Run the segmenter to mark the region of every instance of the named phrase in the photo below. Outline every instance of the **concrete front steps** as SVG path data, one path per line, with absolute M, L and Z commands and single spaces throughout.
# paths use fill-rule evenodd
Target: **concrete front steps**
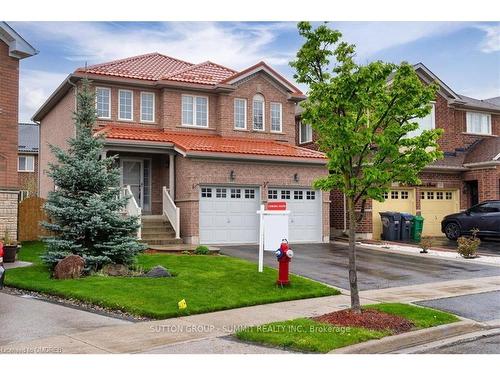
M 175 239 L 175 233 L 171 225 L 163 216 L 159 215 L 145 215 L 141 217 L 142 221 L 142 228 L 141 241 L 149 246 L 160 246 L 176 244 L 183 244 L 182 239 Z

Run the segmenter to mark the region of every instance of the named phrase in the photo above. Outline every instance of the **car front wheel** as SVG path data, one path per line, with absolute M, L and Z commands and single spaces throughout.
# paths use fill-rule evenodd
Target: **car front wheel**
M 460 228 L 458 224 L 453 222 L 452 223 L 448 223 L 445 227 L 445 234 L 448 239 L 453 240 L 457 240 L 460 236 Z

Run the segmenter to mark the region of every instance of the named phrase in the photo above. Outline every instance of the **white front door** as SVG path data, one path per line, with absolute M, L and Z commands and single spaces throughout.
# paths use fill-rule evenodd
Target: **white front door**
M 145 211 L 150 211 L 150 188 L 149 184 L 150 178 L 150 160 L 122 158 L 121 160 L 122 186 L 130 186 L 133 195 L 138 205 Z
M 246 243 L 258 243 L 259 217 L 256 212 L 259 210 L 260 202 L 260 191 L 258 187 L 210 186 L 205 186 L 200 188 L 199 215 L 199 226 L 200 244 L 207 244 Z

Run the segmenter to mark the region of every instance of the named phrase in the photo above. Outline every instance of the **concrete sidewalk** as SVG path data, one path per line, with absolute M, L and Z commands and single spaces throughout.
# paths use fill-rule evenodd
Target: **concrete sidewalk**
M 344 309 L 350 307 L 350 297 L 346 295 L 333 296 L 269 304 L 169 319 L 106 327 L 87 331 L 67 334 L 29 341 L 13 343 L 0 348 L 0 352 L 21 352 L 36 348 L 53 347 L 64 353 L 111 353 L 176 352 L 176 348 L 168 348 L 169 345 L 212 339 L 229 335 L 239 328 L 283 320 L 320 315 L 333 311 Z M 495 290 L 500 290 L 500 276 L 451 281 L 361 292 L 362 305 L 384 301 L 397 301 L 408 302 L 476 293 Z

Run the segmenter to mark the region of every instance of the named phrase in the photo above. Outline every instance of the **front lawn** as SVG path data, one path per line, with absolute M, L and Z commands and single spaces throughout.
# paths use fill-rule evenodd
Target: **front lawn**
M 247 261 L 225 256 L 182 255 L 160 254 L 143 254 L 138 257 L 138 265 L 147 270 L 157 265 L 163 265 L 176 276 L 171 278 L 119 277 L 101 276 L 97 275 L 74 280 L 60 280 L 52 279 L 48 271 L 39 258 L 43 251 L 43 244 L 39 242 L 24 243 L 19 255 L 20 260 L 34 262 L 33 266 L 8 270 L 5 281 L 5 285 L 80 300 L 113 309 L 118 309 L 136 315 L 159 319 L 188 314 L 194 314 L 281 301 L 316 297 L 339 294 L 337 290 L 299 276 L 291 275 L 291 287 L 281 288 L 275 285 L 277 270 L 265 267 L 263 273 L 258 273 L 256 265 Z M 186 299 L 188 308 L 182 311 L 178 311 L 178 301 Z
M 371 329 L 349 326 L 338 326 L 306 318 L 271 323 L 243 329 L 234 335 L 241 340 L 307 352 L 313 352 L 326 353 L 332 350 L 374 339 L 378 339 L 394 334 L 391 330 L 383 329 Z M 415 329 L 427 328 L 443 324 L 453 323 L 459 320 L 456 316 L 433 309 L 398 303 L 383 303 L 364 306 L 363 309 L 371 309 L 404 318 L 411 322 Z

